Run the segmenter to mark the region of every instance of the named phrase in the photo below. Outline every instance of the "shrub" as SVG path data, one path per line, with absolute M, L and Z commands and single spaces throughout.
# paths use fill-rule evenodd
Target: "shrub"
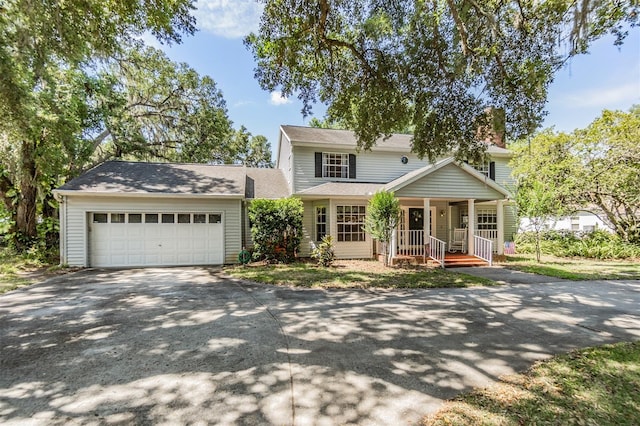
M 541 252 L 560 257 L 581 257 L 599 259 L 619 259 L 640 258 L 640 246 L 623 241 L 618 235 L 599 230 L 588 232 L 556 231 L 552 230 L 543 232 L 541 236 Z M 535 253 L 535 236 L 532 231 L 516 235 L 516 250 L 521 253 Z
M 295 258 L 300 246 L 302 231 L 303 206 L 301 201 L 295 197 L 275 200 L 257 199 L 251 202 L 248 213 L 251 225 L 251 233 L 254 244 L 253 253 L 254 259 L 259 260 L 263 259 L 272 262 L 292 262 Z
M 314 248 L 311 254 L 311 257 L 317 260 L 320 265 L 326 267 L 331 266 L 331 265 L 335 259 L 333 244 L 333 239 L 331 235 L 325 235 L 322 240 L 318 246 Z

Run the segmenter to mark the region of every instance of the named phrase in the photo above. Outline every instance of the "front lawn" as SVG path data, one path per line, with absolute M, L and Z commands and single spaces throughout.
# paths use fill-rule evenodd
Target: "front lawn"
M 336 261 L 333 266 L 327 268 L 318 266 L 314 263 L 300 261 L 290 264 L 282 264 L 270 265 L 262 263 L 250 264 L 246 266 L 237 266 L 226 268 L 225 272 L 232 276 L 253 281 L 277 285 L 287 285 L 299 287 L 322 288 L 444 288 L 497 285 L 494 281 L 463 274 L 450 272 L 437 268 L 428 268 L 421 266 L 406 268 L 385 267 L 382 263 L 374 261 L 350 261 Z
M 538 425 L 547 424 L 562 425 L 566 424 L 583 425 L 636 425 L 640 423 L 640 342 L 634 342 L 583 349 L 561 355 L 535 365 L 526 373 L 506 377 L 493 386 L 462 395 L 449 402 L 439 411 L 423 420 L 423 426 L 446 425 Z
M 542 256 L 541 263 L 537 263 L 535 259 L 535 255 L 527 254 L 519 254 L 506 256 L 506 261 L 499 263 L 504 267 L 516 270 L 572 280 L 640 279 L 640 261 L 632 261 L 602 260 L 578 258 L 563 258 L 546 255 Z

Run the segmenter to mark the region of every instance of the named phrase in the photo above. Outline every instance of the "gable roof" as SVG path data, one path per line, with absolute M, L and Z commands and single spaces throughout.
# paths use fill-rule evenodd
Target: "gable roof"
M 316 147 L 340 147 L 352 149 L 357 148 L 357 139 L 353 131 L 347 130 L 330 129 L 288 125 L 282 125 L 280 128 L 283 135 L 294 145 L 308 145 Z M 392 134 L 388 139 L 380 138 L 372 148 L 372 151 L 387 151 L 408 153 L 411 152 L 413 134 Z M 511 156 L 511 151 L 494 145 L 490 145 L 487 151 L 489 154 L 497 156 Z
M 281 171 L 276 169 L 257 169 L 240 166 L 229 166 L 175 163 L 155 163 L 120 161 L 110 161 L 99 165 L 65 184 L 55 191 L 61 194 L 127 195 L 154 196 L 200 196 L 248 198 L 279 198 L 288 192 L 285 179 Z
M 467 164 L 456 161 L 452 157 L 439 161 L 408 173 L 384 185 L 384 190 L 396 192 L 407 187 L 413 183 L 439 171 L 447 166 L 452 165 L 457 167 L 482 184 L 492 189 L 506 198 L 513 197 L 509 191 L 494 181 Z

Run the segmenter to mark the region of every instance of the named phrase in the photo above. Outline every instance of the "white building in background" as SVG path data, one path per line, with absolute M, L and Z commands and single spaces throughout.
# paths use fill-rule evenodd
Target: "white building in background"
M 546 230 L 568 231 L 581 232 L 591 232 L 595 230 L 603 230 L 609 232 L 613 232 L 613 230 L 602 220 L 596 215 L 592 213 L 584 211 L 579 211 L 570 216 L 555 218 L 551 219 L 545 223 L 544 228 Z M 529 218 L 522 218 L 520 221 L 519 232 L 533 231 L 534 229 Z

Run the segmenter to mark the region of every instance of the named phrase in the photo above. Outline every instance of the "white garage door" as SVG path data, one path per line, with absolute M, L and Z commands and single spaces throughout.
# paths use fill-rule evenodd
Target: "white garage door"
M 89 214 L 90 266 L 98 267 L 157 266 L 222 264 L 224 260 L 223 230 L 222 215 L 218 213 L 155 213 L 94 212 Z

